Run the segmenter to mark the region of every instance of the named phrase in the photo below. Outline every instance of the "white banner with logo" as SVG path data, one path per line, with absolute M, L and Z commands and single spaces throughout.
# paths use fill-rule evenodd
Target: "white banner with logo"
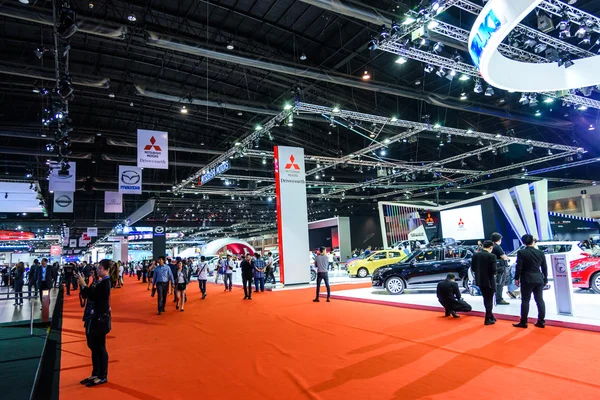
M 87 227 L 87 236 L 92 237 L 97 237 L 98 235 L 98 228 L 96 227 Z
M 60 168 L 52 168 L 49 177 L 49 191 L 54 192 L 75 192 L 76 188 L 75 182 L 76 182 L 76 162 L 68 162 L 70 167 L 67 174 L 59 174 Z
M 72 213 L 74 204 L 74 192 L 70 192 L 54 191 L 53 208 L 53 213 Z
M 105 192 L 105 196 L 104 213 L 123 213 L 122 200 L 122 193 L 116 192 Z
M 119 165 L 119 177 L 118 179 L 119 187 L 118 191 L 122 193 L 131 194 L 142 194 L 142 169 L 138 167 L 131 166 L 127 166 Z
M 77 239 L 70 239 L 69 242 L 69 247 L 72 247 L 73 248 L 77 247 Z
M 310 283 L 310 270 L 308 266 L 309 243 L 308 234 L 308 222 L 304 154 L 304 150 L 300 148 L 275 146 L 275 165 L 277 208 L 277 219 L 278 227 L 281 281 L 286 284 Z
M 138 129 L 137 134 L 137 166 L 141 168 L 168 169 L 168 132 L 145 130 Z
M 88 233 L 84 233 L 83 232 L 82 237 L 79 238 L 79 247 L 84 247 L 91 242 L 91 237 L 86 234 Z

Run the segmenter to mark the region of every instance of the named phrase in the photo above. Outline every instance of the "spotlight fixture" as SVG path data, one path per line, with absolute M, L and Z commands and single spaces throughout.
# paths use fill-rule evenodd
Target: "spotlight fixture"
M 404 64 L 408 61 L 404 56 L 403 58 L 402 56 L 397 59 L 396 59 L 395 63 L 400 64 L 400 65 Z
M 596 130 L 595 129 L 594 125 L 590 124 L 590 126 L 588 128 L 589 132 L 590 131 Z
M 371 38 L 368 43 L 368 48 L 370 51 L 374 51 L 377 50 L 378 46 L 378 41 L 372 35 Z
M 446 73 L 443 67 L 440 67 L 436 73 L 439 77 L 443 77 L 446 76 Z
M 183 114 L 187 114 L 188 112 L 188 110 L 185 105 L 183 106 L 182 107 L 180 111 Z
M 537 94 L 533 93 L 529 95 L 529 106 L 532 107 L 536 107 L 539 103 L 537 99 Z
M 467 163 L 463 160 L 461 160 L 461 167 L 463 168 L 467 167 Z
M 128 20 L 128 21 L 132 22 L 136 22 L 137 20 L 136 16 L 133 14 L 129 14 L 127 18 Z
M 483 92 L 483 88 L 480 79 L 476 79 L 474 88 L 473 92 L 478 94 Z
M 233 50 L 235 47 L 233 43 L 233 40 L 229 39 L 227 43 L 226 48 L 229 50 Z
M 112 92 L 111 91 L 108 95 L 109 98 L 115 98 L 115 94 Z
M 543 116 L 542 115 L 542 114 L 540 110 L 537 110 L 534 115 L 537 117 Z
M 306 54 L 304 53 L 302 53 L 299 58 L 301 61 L 305 61 L 307 58 Z
M 570 23 L 570 17 L 565 9 L 562 12 L 561 19 L 558 25 L 559 30 L 564 31 L 562 30 L 566 30 L 569 27 Z
M 571 56 L 567 53 L 565 52 L 559 53 L 558 64 L 559 67 L 563 66 L 566 68 L 565 69 L 570 67 L 574 65 L 574 63 L 571 59 Z
M 477 143 L 479 146 L 483 146 L 484 145 L 482 139 L 480 138 L 479 137 Z
M 428 64 L 424 67 L 424 72 L 429 73 L 433 72 L 435 69 L 434 65 Z
M 444 44 L 440 42 L 437 42 L 433 47 L 432 51 L 435 53 L 439 53 L 443 50 L 444 46 Z
M 477 158 L 480 162 L 482 158 L 482 157 L 481 153 L 479 153 L 477 154 Z
M 470 77 L 468 75 L 462 74 L 459 79 L 461 81 L 466 81 L 470 79 Z
M 526 105 L 529 104 L 529 98 L 527 93 L 523 93 L 519 101 L 522 105 Z
M 547 155 L 550 156 L 554 155 L 553 154 L 552 150 L 550 149 L 547 150 Z
M 58 24 L 56 28 L 56 32 L 64 39 L 68 39 L 69 38 L 78 31 L 78 26 L 75 21 L 76 21 L 76 14 L 74 10 L 64 7 L 60 11 L 59 20 Z
M 535 146 L 531 145 L 527 148 L 527 152 L 531 154 L 533 152 L 534 148 L 534 147 Z
M 365 80 L 369 80 L 371 79 L 371 75 L 368 70 L 365 70 L 362 76 L 362 79 Z
M 490 86 L 488 85 L 484 94 L 486 97 L 490 97 L 494 95 L 495 93 L 494 89 Z
M 35 49 L 34 52 L 38 59 L 41 59 L 46 52 L 51 52 L 51 50 L 45 47 L 39 47 Z
M 94 7 L 94 4 L 91 0 L 88 4 L 88 7 L 91 11 Z

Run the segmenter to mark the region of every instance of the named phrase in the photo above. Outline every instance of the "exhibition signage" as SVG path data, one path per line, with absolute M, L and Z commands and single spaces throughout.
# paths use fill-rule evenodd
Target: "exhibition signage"
M 230 161 L 226 160 L 221 163 L 215 167 L 207 170 L 199 179 L 198 185 L 200 186 L 208 182 L 213 179 L 217 176 L 229 170 L 230 166 L 229 162 Z
M 76 188 L 75 182 L 76 182 L 76 162 L 68 162 L 70 167 L 67 175 L 60 175 L 59 172 L 60 168 L 56 167 L 51 169 L 49 177 L 49 192 L 75 192 Z
M 525 18 L 540 4 L 546 0 L 488 0 L 476 20 L 470 33 L 468 44 L 469 53 L 484 80 L 493 86 L 506 90 L 511 90 L 525 93 L 536 92 L 563 91 L 585 87 L 592 87 L 600 84 L 600 76 L 597 72 L 600 68 L 600 56 L 593 56 L 574 60 L 568 65 L 562 65 L 568 60 L 562 59 L 563 64 L 557 66 L 557 62 L 531 62 L 536 60 L 520 61 L 506 57 L 497 50 L 504 40 L 519 23 Z M 543 54 L 540 58 L 554 58 L 558 61 L 560 54 L 556 53 L 553 57 Z M 545 51 L 555 51 L 550 48 Z
M 96 227 L 88 227 L 87 230 L 87 236 L 92 237 L 97 237 L 98 235 L 98 228 Z
M 53 256 L 60 256 L 62 251 L 61 246 L 56 245 L 52 245 L 51 247 L 50 245 L 50 255 Z
M 88 245 L 86 244 L 89 244 L 91 240 L 91 237 L 86 234 L 88 233 L 83 233 L 81 237 L 79 239 L 79 247 L 84 247 Z
M 74 204 L 74 192 L 68 192 L 54 191 L 53 208 L 53 213 L 72 213 Z
M 122 193 L 116 192 L 105 192 L 105 200 L 104 213 L 123 213 L 122 200 Z
M 573 311 L 572 290 L 573 292 L 570 264 L 565 254 L 551 254 L 551 266 L 553 274 L 553 283 L 555 292 L 557 312 L 562 315 L 573 315 Z
M 137 134 L 137 166 L 141 168 L 168 169 L 168 132 L 145 130 L 138 129 Z
M 72 247 L 73 248 L 77 247 L 77 239 L 70 239 L 69 242 L 69 247 Z
M 153 228 L 153 259 L 157 259 L 161 256 L 165 256 L 166 246 L 166 230 L 165 226 L 160 225 Z
M 142 169 L 138 167 L 131 166 L 127 166 L 119 165 L 119 186 L 118 190 L 120 193 L 133 194 L 142 194 Z
M 309 250 L 307 202 L 304 157 L 304 149 L 292 147 L 276 146 L 274 150 L 275 162 L 275 172 L 277 207 L 277 217 L 280 263 L 280 273 L 282 284 L 298 284 L 310 282 L 310 270 L 307 266 L 307 255 Z

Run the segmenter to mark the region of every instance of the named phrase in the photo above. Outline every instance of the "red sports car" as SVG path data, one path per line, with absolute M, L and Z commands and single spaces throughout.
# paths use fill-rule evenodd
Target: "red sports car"
M 595 256 L 593 257 L 588 257 L 572 261 L 570 263 L 573 287 L 585 289 L 590 289 L 600 294 L 600 257 Z

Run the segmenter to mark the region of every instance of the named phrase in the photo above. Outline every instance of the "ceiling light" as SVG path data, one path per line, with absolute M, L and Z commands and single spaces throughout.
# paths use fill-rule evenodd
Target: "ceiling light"
M 371 76 L 369 72 L 367 71 L 369 70 L 365 70 L 362 76 L 362 79 L 365 80 L 370 80 L 371 78 Z
M 473 91 L 478 94 L 483 92 L 483 90 L 481 82 L 479 79 L 476 79 L 475 84 Z
M 394 116 L 392 116 L 390 121 L 393 122 L 397 122 L 398 120 L 398 118 Z
M 233 50 L 235 47 L 232 40 L 230 39 L 227 43 L 226 48 L 229 50 Z
M 440 67 L 436 73 L 439 77 L 443 77 L 447 74 L 446 73 L 443 67 Z
M 408 25 L 413 23 L 416 22 L 416 19 L 410 15 L 406 15 L 406 16 L 403 22 L 401 23 L 404 25 Z
M 299 58 L 301 61 L 305 61 L 307 58 L 306 54 L 304 53 L 302 53 Z
M 459 79 L 461 81 L 466 81 L 470 79 L 470 77 L 468 75 L 462 74 Z
M 188 110 L 185 105 L 183 106 L 182 107 L 180 111 L 183 114 L 187 114 L 188 112 Z
M 389 144 L 390 143 L 390 139 L 388 138 L 387 137 L 384 141 L 385 144 Z
M 387 153 L 385 149 L 383 149 L 380 151 L 380 155 L 382 156 L 385 156 Z
M 594 125 L 591 124 L 588 129 L 589 130 L 591 131 L 596 129 L 595 128 Z
M 490 97 L 494 95 L 495 93 L 492 87 L 488 85 L 487 87 L 484 95 L 488 97 Z
M 536 117 L 540 117 L 542 114 L 540 110 L 537 110 L 535 114 Z
M 467 100 L 467 98 L 468 98 L 466 93 L 464 91 L 462 94 L 461 92 L 460 100 Z
M 470 127 L 466 132 L 466 133 L 470 134 L 474 132 L 473 131 Z
M 405 64 L 408 60 L 404 57 L 400 57 L 396 59 L 395 63 L 400 64 Z
M 543 102 L 547 104 L 552 103 L 554 102 L 554 98 L 548 97 L 546 98 L 545 98 Z
M 88 6 L 91 11 L 94 7 L 94 4 L 91 0 L 88 5 Z
M 264 128 L 260 125 L 257 125 L 255 128 L 255 131 L 260 131 Z
M 424 67 L 424 72 L 429 73 L 433 72 L 435 69 L 434 65 L 428 64 Z
M 128 15 L 127 19 L 131 22 L 135 22 L 137 19 L 135 15 L 133 14 L 129 14 L 131 15 Z
M 577 110 L 584 111 L 588 109 L 588 107 L 584 105 L 580 105 L 577 109 Z
M 432 20 L 428 23 L 427 28 L 431 30 L 432 30 L 438 27 L 439 26 L 439 22 L 435 20 Z
M 30 4 L 30 1 L 28 0 L 19 0 L 20 3 L 25 4 Z
M 527 105 L 529 102 L 529 98 L 527 94 L 528 93 L 523 93 L 519 101 L 522 105 Z
M 292 105 L 288 104 L 285 104 L 284 106 L 284 110 L 288 110 L 292 109 Z
M 340 112 L 340 108 L 336 106 L 332 109 L 333 114 L 334 113 L 338 113 Z
M 108 95 L 109 98 L 115 98 L 115 94 L 112 92 L 111 91 Z

